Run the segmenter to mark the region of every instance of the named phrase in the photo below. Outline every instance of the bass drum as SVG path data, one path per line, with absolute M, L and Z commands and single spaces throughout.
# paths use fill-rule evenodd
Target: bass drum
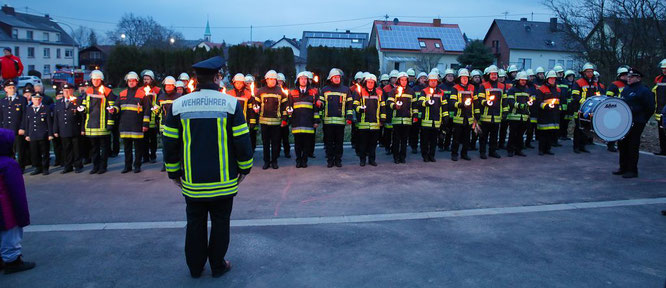
M 632 124 L 632 114 L 629 106 L 622 99 L 603 96 L 594 96 L 589 98 L 584 102 L 579 111 L 579 119 L 582 129 L 591 130 L 600 138 L 606 141 L 616 141 L 622 139 L 628 132 Z

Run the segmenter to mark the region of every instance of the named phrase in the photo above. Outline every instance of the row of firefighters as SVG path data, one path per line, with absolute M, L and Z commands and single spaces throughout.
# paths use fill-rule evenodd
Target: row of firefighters
M 469 160 L 468 150 L 476 150 L 477 140 L 481 159 L 500 157 L 497 149 L 507 149 L 509 157 L 524 156 L 523 148 L 532 148 L 531 142 L 537 136 L 539 155 L 552 154 L 551 147 L 560 145 L 557 140 L 569 140 L 567 131 L 570 120 L 575 122 L 573 149 L 575 153 L 589 152 L 585 146 L 593 141 L 580 127 L 577 110 L 588 97 L 599 95 L 618 97 L 626 85 L 627 66 L 617 68 L 617 79 L 607 87 L 598 82 L 598 74 L 592 64 L 586 62 L 576 80 L 576 72 L 557 66 L 547 72 L 543 69 L 520 71 L 513 65 L 505 71 L 492 65 L 483 71 L 466 69 L 423 72 L 418 75 L 411 69 L 406 72 L 393 71 L 378 78 L 371 73 L 357 72 L 350 86 L 342 84 L 343 72 L 335 67 L 329 71 L 325 85 L 319 86 L 318 77 L 307 71 L 298 74 L 293 88 L 289 89 L 284 75 L 271 70 L 264 75 L 264 85 L 258 89 L 252 75 L 235 74 L 230 87 L 222 85 L 220 91 L 237 98 L 243 108 L 254 150 L 259 132 L 263 143 L 263 169 L 278 168 L 278 159 L 282 145 L 286 157 L 291 159 L 289 133 L 293 134 L 296 163 L 297 168 L 307 167 L 308 159 L 314 155 L 316 129 L 322 124 L 327 167 L 341 167 L 346 125 L 351 126 L 351 142 L 362 166 L 369 165 L 375 166 L 377 145 L 383 146 L 387 155 L 393 155 L 394 164 L 406 163 L 408 145 L 416 155 L 420 146 L 423 162 L 435 162 L 435 150 L 450 151 L 452 161 Z M 106 173 L 108 157 L 118 154 L 119 148 L 110 150 L 111 136 L 122 139 L 125 153 L 125 166 L 122 172 L 141 172 L 141 163 L 157 161 L 157 137 L 172 102 L 180 96 L 195 90 L 195 80 L 182 72 L 177 80 L 171 76 L 165 77 L 160 89 L 151 70 L 125 75 L 127 87 L 116 96 L 104 83 L 103 72 L 96 70 L 91 73 L 91 80 L 79 86 L 77 94 L 72 84 L 65 84 L 57 90 L 55 103 L 46 103 L 48 98 L 25 87 L 23 97 L 17 96 L 16 84 L 8 80 L 3 87 L 8 96 L 0 100 L 0 119 L 2 127 L 13 130 L 17 136 L 15 147 L 22 170 L 29 164 L 36 168 L 31 174 L 48 174 L 50 141 L 53 141 L 57 164 L 64 166 L 63 173 L 82 171 L 84 163 L 93 162 L 92 174 Z M 660 121 L 666 100 L 666 59 L 660 63 L 663 73 L 655 79 L 656 115 Z M 659 133 L 661 155 L 666 151 L 666 137 L 661 126 Z M 615 151 L 615 143 L 608 143 L 608 150 Z

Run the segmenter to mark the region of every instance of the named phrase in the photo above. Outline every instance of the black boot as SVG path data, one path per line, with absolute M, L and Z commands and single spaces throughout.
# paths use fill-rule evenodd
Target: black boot
M 265 162 L 263 166 L 262 167 L 263 170 L 267 170 L 270 166 L 270 163 L 269 162 Z
M 25 262 L 22 260 L 22 256 L 19 256 L 15 261 L 11 262 L 5 263 L 4 269 L 4 273 L 6 274 L 10 274 L 24 271 L 32 269 L 37 265 L 33 262 Z
M 35 169 L 34 171 L 29 174 L 32 175 L 36 175 L 42 173 L 42 170 L 40 169 Z
M 363 167 L 366 165 L 366 160 L 365 158 L 361 158 L 360 161 L 360 166 Z
M 376 164 L 375 159 L 371 159 L 373 158 L 369 159 L 369 163 L 368 164 L 374 167 L 375 166 L 377 166 L 377 162 Z
M 127 166 L 125 166 L 123 170 L 122 169 L 121 174 L 124 174 L 130 172 L 132 170 L 131 167 Z
M 334 163 L 336 167 L 342 167 L 341 160 L 342 159 L 338 159 L 334 161 L 336 162 Z
M 139 166 L 137 167 L 135 167 L 133 171 L 133 173 L 140 173 L 141 171 L 141 167 Z
M 279 167 L 277 161 L 273 161 L 271 164 L 271 168 L 274 169 L 278 169 Z

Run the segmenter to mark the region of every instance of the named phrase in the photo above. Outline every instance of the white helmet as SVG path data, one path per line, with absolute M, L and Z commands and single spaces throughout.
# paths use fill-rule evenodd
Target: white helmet
M 400 72 L 397 77 L 398 79 L 404 77 L 408 77 L 408 74 L 405 72 Z
M 412 77 L 416 75 L 415 70 L 411 68 L 409 68 L 406 73 L 407 73 L 408 76 Z
M 366 81 L 371 80 L 377 82 L 377 77 L 373 74 L 369 74 L 364 77 L 364 81 Z
M 254 77 L 252 75 L 248 74 L 245 76 L 245 80 L 243 80 L 247 83 L 251 83 L 255 81 Z
M 462 77 L 464 76 L 469 77 L 470 75 L 469 70 L 465 68 L 462 68 L 458 70 L 458 77 Z
M 549 70 L 545 76 L 546 79 L 551 78 L 557 78 L 557 72 L 553 71 L 555 70 L 550 70 L 550 72 Z
M 518 72 L 516 76 L 516 80 L 528 80 L 528 76 L 526 72 L 525 71 L 522 71 Z
M 124 78 L 125 82 L 126 81 L 133 79 L 138 81 L 139 77 L 137 73 L 133 71 L 128 72 Z
M 284 81 L 282 82 L 286 81 L 285 75 L 282 73 L 277 73 L 277 80 L 280 81 Z
M 176 80 L 175 78 L 171 76 L 167 76 L 163 81 L 163 84 L 166 85 L 174 85 L 176 84 Z
M 499 71 L 497 66 L 495 65 L 490 65 L 492 66 L 488 66 L 485 71 L 484 74 L 489 75 L 491 73 L 498 73 Z
M 361 79 L 363 79 L 363 75 L 364 73 L 360 71 L 358 73 L 357 71 L 354 77 L 354 80 Z
M 540 67 L 537 67 L 536 71 L 537 75 L 539 73 L 545 73 L 545 69 L 543 67 L 539 66 Z
M 564 68 L 560 65 L 555 65 L 557 66 L 554 66 L 553 70 L 558 73 L 563 72 L 564 72 Z
M 534 76 L 535 74 L 533 70 L 532 69 L 528 69 L 527 71 L 526 69 L 526 73 L 528 77 L 530 76 Z
M 386 81 L 390 80 L 389 75 L 387 74 L 382 74 L 380 77 L 380 81 Z
M 401 73 L 397 70 L 393 70 L 389 73 L 389 77 L 392 78 L 397 78 L 399 73 Z
M 152 78 L 153 79 L 155 79 L 155 76 L 153 71 L 151 70 L 144 70 L 143 72 L 142 70 L 141 77 L 148 76 Z
M 104 80 L 104 76 L 102 72 L 99 70 L 93 70 L 90 75 L 91 79 L 95 79 Z
M 178 77 L 178 80 L 180 80 L 184 82 L 188 82 L 190 80 L 190 76 L 186 73 L 185 72 L 181 73 Z
M 440 72 L 438 68 L 434 67 L 436 68 L 432 68 L 430 72 L 435 72 L 439 74 L 439 72 Z
M 435 72 L 430 72 L 427 76 L 428 80 L 439 80 L 439 74 Z
M 582 71 L 591 70 L 595 70 L 594 65 L 588 62 L 584 64 L 581 70 Z
M 456 74 L 454 70 L 450 68 L 449 68 L 445 70 L 444 74 L 445 76 L 451 74 L 449 75 L 454 75 L 455 77 L 455 73 Z
M 179 80 L 180 81 L 176 81 L 175 87 L 177 88 L 179 87 L 184 88 L 185 86 L 184 82 L 183 82 Z
M 234 75 L 232 79 L 232 82 L 243 82 L 245 81 L 245 77 L 242 73 L 238 73 Z
M 265 74 L 264 79 L 278 79 L 278 73 L 274 70 L 270 70 Z
M 329 73 L 327 79 L 328 80 L 335 76 L 342 76 L 340 69 L 334 68 L 332 68 Z
M 593 71 L 594 77 L 600 77 L 600 73 L 598 71 L 594 71 L 594 73 Z
M 482 74 L 483 73 L 479 70 L 477 69 L 473 69 L 475 70 L 472 70 L 471 75 L 472 77 L 477 76 L 481 76 Z
M 499 69 L 498 73 L 498 77 L 506 77 L 507 75 L 505 70 L 503 69 Z
M 564 76 L 565 78 L 572 75 L 575 76 L 575 72 L 572 70 L 566 70 L 564 74 Z
M 662 69 L 666 69 L 666 59 L 663 59 L 660 63 L 660 68 Z
M 630 72 L 629 71 L 629 69 L 625 66 L 620 66 L 617 70 L 617 77 L 618 77 L 622 74 Z
M 301 71 L 303 72 L 299 72 L 296 77 L 295 82 L 296 83 L 298 83 L 299 78 L 304 77 L 307 79 L 309 79 L 309 75 L 307 71 Z
M 314 77 L 314 76 L 313 72 L 309 71 L 305 71 L 306 75 L 308 78 L 309 79 L 313 79 Z
M 429 75 L 424 72 L 420 72 L 417 77 L 417 79 L 420 79 L 422 77 L 429 77 L 427 76 Z
M 515 65 L 510 65 L 508 69 L 508 73 L 517 72 L 518 70 L 517 66 Z

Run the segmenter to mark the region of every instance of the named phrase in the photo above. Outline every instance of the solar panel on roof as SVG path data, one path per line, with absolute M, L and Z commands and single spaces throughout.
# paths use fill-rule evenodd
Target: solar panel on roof
M 390 30 L 385 30 L 382 28 L 383 24 L 377 24 L 378 35 L 380 39 L 382 48 L 393 49 L 420 50 L 418 38 L 437 38 L 441 40 L 444 47 L 444 49 L 451 51 L 462 51 L 465 46 L 464 40 L 458 28 L 442 27 L 403 26 L 392 25 Z

